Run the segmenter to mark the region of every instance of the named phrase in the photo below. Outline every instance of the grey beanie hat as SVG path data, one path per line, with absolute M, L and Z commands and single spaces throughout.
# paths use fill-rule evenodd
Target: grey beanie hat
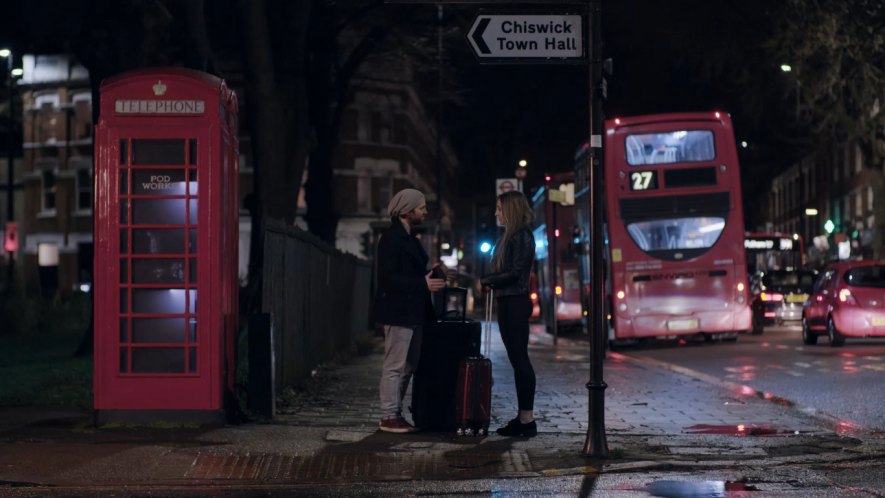
M 396 193 L 391 199 L 388 206 L 388 213 L 390 217 L 397 217 L 413 210 L 425 203 L 425 197 L 423 193 L 415 189 L 407 188 Z

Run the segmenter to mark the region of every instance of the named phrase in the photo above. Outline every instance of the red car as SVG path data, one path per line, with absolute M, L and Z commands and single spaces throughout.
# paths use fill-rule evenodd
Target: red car
M 810 296 L 804 307 L 802 317 L 802 332 L 803 342 L 808 345 L 817 344 L 818 334 L 827 334 L 831 346 L 842 346 L 847 337 L 885 337 L 885 261 L 854 261 L 834 263 L 828 266 L 815 283 Z

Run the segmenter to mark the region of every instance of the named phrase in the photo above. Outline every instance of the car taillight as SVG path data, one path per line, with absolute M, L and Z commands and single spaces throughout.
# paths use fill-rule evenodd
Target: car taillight
M 849 289 L 841 289 L 839 292 L 839 301 L 847 304 L 856 305 L 857 303 L 856 299 L 854 298 Z
M 764 292 L 760 294 L 760 298 L 764 301 L 769 301 L 776 302 L 783 301 L 784 297 L 783 294 L 777 293 L 766 293 Z

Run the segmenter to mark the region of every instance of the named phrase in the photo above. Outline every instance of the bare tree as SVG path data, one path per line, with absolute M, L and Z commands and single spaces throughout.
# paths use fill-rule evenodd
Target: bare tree
M 846 144 L 856 144 L 862 152 L 864 167 L 874 194 L 874 257 L 885 257 L 885 125 L 884 101 L 885 97 L 885 3 L 880 0 L 791 0 L 784 3 L 780 13 L 781 25 L 769 43 L 773 52 L 791 65 L 796 77 L 796 87 L 788 86 L 787 91 L 796 92 L 797 118 L 808 134 L 809 142 L 816 145 L 819 153 L 824 154 Z

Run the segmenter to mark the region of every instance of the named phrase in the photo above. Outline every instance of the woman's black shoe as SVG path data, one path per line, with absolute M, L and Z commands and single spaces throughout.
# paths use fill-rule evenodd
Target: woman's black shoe
M 509 437 L 533 437 L 537 435 L 537 426 L 535 420 L 524 424 L 520 422 L 518 418 L 514 418 L 507 425 L 496 430 L 497 434 Z

